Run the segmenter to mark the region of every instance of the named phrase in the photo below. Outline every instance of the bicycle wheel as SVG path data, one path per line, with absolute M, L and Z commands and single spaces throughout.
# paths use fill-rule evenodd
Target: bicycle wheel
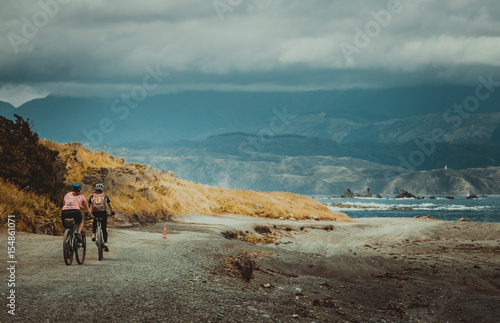
M 96 234 L 96 241 L 98 249 L 98 257 L 101 262 L 103 259 L 103 249 L 104 247 L 103 242 L 103 234 L 101 228 L 99 224 Z
M 63 253 L 65 264 L 69 266 L 70 265 L 72 264 L 73 256 L 73 232 L 69 229 L 68 228 L 65 232 L 64 236 L 63 245 Z
M 82 230 L 81 233 L 81 237 L 82 241 L 81 246 L 77 243 L 75 243 L 75 248 L 76 254 L 75 252 L 75 257 L 77 261 L 80 265 L 84 263 L 85 258 L 86 254 L 86 240 L 85 231 Z

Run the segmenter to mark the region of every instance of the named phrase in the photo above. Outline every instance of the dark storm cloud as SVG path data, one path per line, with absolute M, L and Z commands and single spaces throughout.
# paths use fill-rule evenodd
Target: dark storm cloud
M 441 82 L 474 83 L 479 73 L 499 71 L 500 35 L 500 6 L 498 1 L 448 0 L 362 0 L 358 1 L 240 0 L 139 1 L 69 0 L 9 1 L 0 10 L 0 87 L 0 99 L 8 98 L 6 86 L 14 98 L 16 91 L 45 94 L 52 93 L 75 95 L 111 95 L 140 81 L 145 74 L 145 67 L 159 65 L 171 74 L 168 84 L 158 89 L 164 91 L 200 88 L 290 90 L 330 88 L 393 86 Z

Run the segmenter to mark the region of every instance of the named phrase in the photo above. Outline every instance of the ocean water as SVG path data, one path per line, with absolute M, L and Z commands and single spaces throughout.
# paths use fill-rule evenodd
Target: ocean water
M 331 206 L 328 207 L 334 211 L 338 211 L 346 214 L 352 218 L 379 217 L 415 217 L 430 216 L 438 219 L 450 221 L 455 221 L 461 218 L 467 218 L 476 222 L 500 222 L 500 197 L 480 197 L 479 199 L 467 200 L 466 197 L 457 197 L 453 200 L 447 199 L 443 197 L 439 197 L 435 200 L 425 199 L 420 200 L 414 199 L 395 199 L 392 197 L 383 197 L 382 199 L 372 198 L 320 198 L 316 197 L 317 200 L 328 205 L 332 203 L 339 203 L 368 208 L 342 208 Z M 396 208 L 409 208 L 407 209 L 394 209 Z

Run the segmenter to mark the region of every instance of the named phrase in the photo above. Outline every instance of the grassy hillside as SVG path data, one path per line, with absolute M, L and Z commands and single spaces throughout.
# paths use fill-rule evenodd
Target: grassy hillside
M 7 182 L 0 178 L 0 196 L 3 196 L 0 200 L 0 224 L 6 224 L 8 215 L 15 215 L 16 226 L 16 230 L 36 233 L 39 232 L 49 234 L 60 234 L 62 231 L 60 216 L 60 207 L 56 206 L 49 198 L 34 193 L 19 189 L 16 185 Z
M 163 172 L 145 165 L 135 163 L 125 164 L 123 160 L 112 156 L 104 152 L 94 153 L 77 143 L 61 145 L 45 141 L 46 145 L 60 153 L 60 157 L 68 171 L 67 178 L 68 182 L 82 182 L 85 196 L 89 196 L 93 190 L 95 184 L 101 182 L 105 185 L 106 191 L 118 212 L 137 218 L 152 221 L 158 218 L 164 218 L 174 215 L 182 215 L 190 213 L 199 213 L 213 215 L 224 213 L 228 213 L 275 218 L 283 217 L 287 218 L 292 216 L 297 219 L 309 219 L 314 218 L 344 221 L 348 220 L 347 216 L 332 212 L 322 204 L 311 198 L 289 193 L 265 193 L 254 191 L 232 190 L 218 188 L 199 184 L 180 179 L 174 174 L 170 172 Z
M 341 221 L 351 221 L 346 215 L 330 211 L 326 206 L 311 198 L 289 193 L 266 193 L 255 191 L 231 190 L 202 185 L 180 179 L 172 172 L 163 172 L 145 165 L 134 163 L 127 164 L 122 160 L 104 152 L 94 153 L 78 143 L 62 145 L 44 140 L 44 145 L 59 152 L 59 159 L 61 164 L 61 172 L 66 172 L 66 183 L 81 182 L 87 199 L 93 191 L 94 185 L 99 182 L 103 183 L 110 198 L 118 213 L 140 223 L 150 223 L 168 219 L 174 216 L 196 213 L 211 215 L 228 213 L 273 218 L 315 219 Z M 26 224 L 19 230 L 30 231 L 39 231 L 53 234 L 61 232 L 59 217 L 60 205 L 55 205 L 46 199 L 31 193 L 20 192 L 14 185 L 1 181 L 0 188 L 8 198 L 0 202 L 0 214 L 4 223 L 7 214 L 15 214 L 24 217 Z M 48 229 L 44 222 L 50 222 L 53 228 Z

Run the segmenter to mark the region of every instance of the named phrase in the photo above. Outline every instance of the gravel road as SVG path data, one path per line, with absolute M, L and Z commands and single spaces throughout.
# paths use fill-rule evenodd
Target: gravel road
M 1 322 L 222 322 L 406 322 L 410 321 L 431 322 L 461 321 L 495 322 L 499 315 L 500 291 L 500 224 L 463 223 L 413 219 L 368 219 L 358 223 L 338 223 L 275 221 L 233 216 L 216 217 L 190 216 L 167 223 L 167 240 L 162 239 L 163 224 L 131 228 L 109 228 L 110 252 L 105 253 L 103 262 L 97 260 L 97 249 L 88 237 L 87 257 L 83 265 L 65 266 L 62 255 L 62 238 L 17 232 L 16 237 L 16 316 L 9 315 L 5 306 L 0 315 Z M 253 233 L 258 222 L 262 235 L 276 239 L 276 243 L 260 245 L 238 240 L 227 240 L 221 232 Z M 0 290 L 4 303 L 9 294 L 8 271 L 3 271 L 0 276 L 3 285 Z M 7 233 L 0 233 L 2 261 L 6 267 Z

